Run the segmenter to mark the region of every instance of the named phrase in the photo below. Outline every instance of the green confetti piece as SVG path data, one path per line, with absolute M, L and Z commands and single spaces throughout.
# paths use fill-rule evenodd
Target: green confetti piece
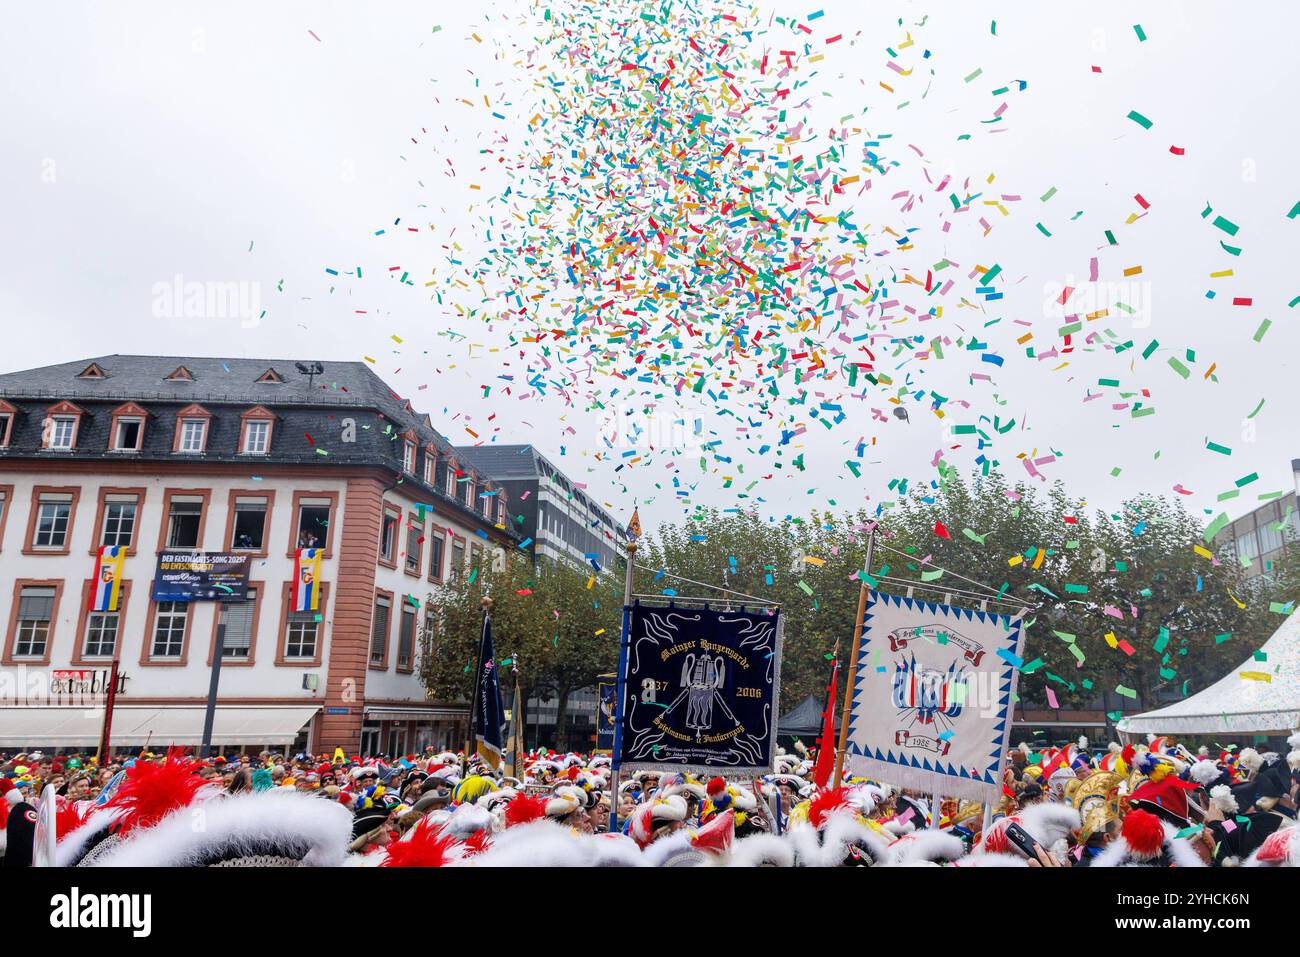
M 1167 360 L 1170 367 L 1184 379 L 1190 378 L 1190 369 L 1181 362 L 1175 357 L 1171 357 Z
M 1115 692 L 1121 696 L 1136 700 L 1137 696 L 1137 691 L 1121 684 L 1116 686 Z
M 1235 224 L 1221 216 L 1217 216 L 1214 221 L 1213 225 L 1228 234 L 1234 236 L 1238 231 L 1239 227 Z
M 1219 444 L 1212 441 L 1207 441 L 1207 449 L 1218 453 L 1231 456 L 1232 452 L 1231 448 Z
M 1040 202 L 1045 202 L 1051 199 L 1057 192 L 1057 187 L 1050 187 L 1040 198 Z
M 1159 345 L 1158 341 L 1153 339 L 1144 350 L 1142 354 L 1143 359 L 1149 359 Z
M 1140 42 L 1144 42 L 1147 38 L 1145 32 L 1140 24 L 1134 24 L 1133 28 Z
M 1230 522 L 1226 512 L 1223 512 L 1210 523 L 1203 534 L 1203 538 L 1207 543 L 1211 542 L 1218 533 Z
M 1264 319 L 1254 334 L 1252 339 L 1257 343 L 1261 341 L 1264 336 L 1271 325 L 1271 320 Z M 1296 302 L 1300 302 L 1300 297 L 1295 298 L 1290 305 L 1294 306 Z
M 1130 111 L 1127 117 L 1137 123 L 1145 129 L 1149 129 L 1153 126 L 1153 122 L 1149 119 L 1136 111 Z

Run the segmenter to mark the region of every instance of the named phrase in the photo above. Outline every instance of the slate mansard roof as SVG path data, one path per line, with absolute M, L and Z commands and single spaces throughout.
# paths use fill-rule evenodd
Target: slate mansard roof
M 439 455 L 434 494 L 483 521 L 483 516 L 460 505 L 444 493 L 446 460 L 466 461 L 424 414 L 415 411 L 363 362 L 322 362 L 323 372 L 310 377 L 297 371 L 297 360 L 125 355 L 106 355 L 0 375 L 0 399 L 17 409 L 8 448 L 0 450 L 0 460 L 37 455 L 73 459 L 116 460 L 123 454 L 109 451 L 112 411 L 130 401 L 149 412 L 142 449 L 131 459 L 176 461 L 185 457 L 172 452 L 177 414 L 191 404 L 212 413 L 204 462 L 334 465 L 376 466 L 401 473 L 403 443 L 394 437 L 414 430 L 419 451 L 431 445 Z M 84 411 L 74 451 L 40 452 L 43 421 L 50 407 L 67 400 Z M 261 405 L 276 415 L 270 453 L 250 457 L 238 452 L 242 413 Z M 355 422 L 355 442 L 342 441 L 346 419 Z M 169 378 L 180 368 L 192 378 Z M 415 485 L 421 486 L 422 469 L 417 467 Z

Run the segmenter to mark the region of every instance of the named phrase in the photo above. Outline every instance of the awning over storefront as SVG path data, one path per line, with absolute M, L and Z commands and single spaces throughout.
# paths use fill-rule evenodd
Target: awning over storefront
M 425 708 L 415 707 L 407 708 L 394 707 L 390 708 L 364 708 L 363 719 L 368 722 L 387 721 L 410 721 L 425 722 L 466 720 L 469 713 L 467 707 L 441 707 Z
M 50 707 L 0 707 L 0 747 L 9 748 L 34 746 L 69 747 L 94 747 L 98 745 L 104 714 L 103 709 Z M 121 705 L 114 708 L 111 741 L 114 746 L 137 747 L 148 744 L 152 747 L 164 748 L 169 745 L 199 745 L 202 740 L 205 709 L 201 706 L 159 706 Z M 218 706 L 214 715 L 213 744 L 227 746 L 267 744 L 274 745 L 291 745 L 302 729 L 319 710 L 319 705 L 297 707 Z

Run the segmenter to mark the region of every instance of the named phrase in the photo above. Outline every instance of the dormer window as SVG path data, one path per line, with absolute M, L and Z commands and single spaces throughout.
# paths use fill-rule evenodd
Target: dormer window
M 104 379 L 108 377 L 106 372 L 96 363 L 90 363 L 77 377 L 81 379 L 93 380 Z
M 111 423 L 109 437 L 109 450 L 116 452 L 137 452 L 142 449 L 144 429 L 148 414 L 145 409 L 134 403 L 128 402 L 114 409 L 111 414 Z
M 178 451 L 189 454 L 203 453 L 206 443 L 206 435 L 207 421 L 202 419 L 186 419 L 181 422 L 180 446 Z
M 258 406 L 244 413 L 241 417 L 240 453 L 247 455 L 269 455 L 274 416 L 266 407 Z
M 423 469 L 423 481 L 425 485 L 433 487 L 435 482 L 436 460 L 436 453 L 430 448 L 426 448 L 424 456 Z
M 259 384 L 282 384 L 285 380 L 274 368 L 270 368 L 255 380 Z
M 456 487 L 459 471 L 454 464 L 449 462 L 446 474 L 446 494 L 450 497 L 454 499 L 457 491 Z
M 122 417 L 115 420 L 114 442 L 113 449 L 120 452 L 134 452 L 140 450 L 143 433 L 143 419 L 136 417 Z
M 407 474 L 416 475 L 417 437 L 415 430 L 411 429 L 399 436 L 402 442 L 402 471 Z
M 17 412 L 16 407 L 0 399 L 0 449 L 7 448 L 11 442 L 14 424 Z
M 53 406 L 48 410 L 43 426 L 43 448 L 56 451 L 69 451 L 75 449 L 79 428 L 80 419 L 84 412 L 71 402 L 62 402 Z
M 190 371 L 184 366 L 180 366 L 171 373 L 165 377 L 165 381 L 181 381 L 190 382 L 194 381 L 194 377 Z
M 177 414 L 173 451 L 182 454 L 195 455 L 205 453 L 211 414 L 196 404 L 181 409 Z

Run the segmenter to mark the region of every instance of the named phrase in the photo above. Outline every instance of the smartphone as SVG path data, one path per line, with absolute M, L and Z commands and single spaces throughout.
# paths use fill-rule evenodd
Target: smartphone
M 1013 846 L 1029 859 L 1034 860 L 1038 857 L 1036 851 L 1039 843 L 1017 823 L 1013 822 L 1006 829 L 1005 834 L 1009 844 Z

